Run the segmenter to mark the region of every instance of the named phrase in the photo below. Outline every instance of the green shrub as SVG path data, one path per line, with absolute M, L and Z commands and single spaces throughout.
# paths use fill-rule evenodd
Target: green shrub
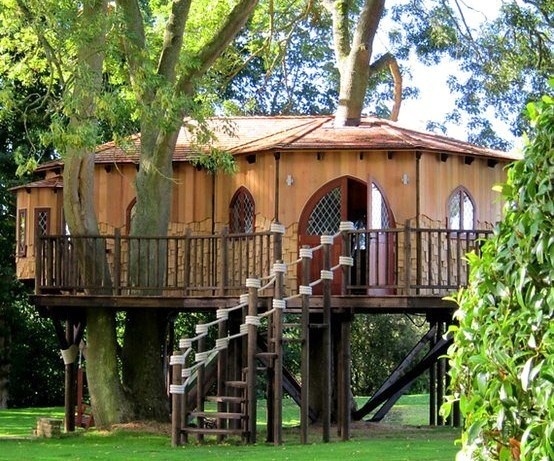
M 449 352 L 451 364 L 452 394 L 443 409 L 448 412 L 454 400 L 459 400 L 465 423 L 462 439 L 462 453 L 468 459 L 533 460 L 554 460 L 554 233 L 554 99 L 545 95 L 539 103 L 529 106 L 528 112 L 534 124 L 535 133 L 525 149 L 524 159 L 515 163 L 509 171 L 507 184 L 501 188 L 507 204 L 504 218 L 493 238 L 485 244 L 481 258 L 470 255 L 472 271 L 469 287 L 458 295 L 459 310 L 455 313 L 460 325 L 451 328 L 455 341 Z

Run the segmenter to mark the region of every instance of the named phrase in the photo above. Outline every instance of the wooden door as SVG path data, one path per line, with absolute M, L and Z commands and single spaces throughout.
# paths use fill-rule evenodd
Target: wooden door
M 312 247 L 320 245 L 320 235 L 333 235 L 339 230 L 340 222 L 348 220 L 355 222 L 366 219 L 367 211 L 367 187 L 364 182 L 348 177 L 343 177 L 332 181 L 321 188 L 313 195 L 306 205 L 302 213 L 299 224 L 299 248 L 305 245 Z M 322 266 L 322 252 L 318 251 L 313 254 L 311 266 L 311 280 L 319 279 Z M 331 248 L 331 266 L 336 265 L 342 252 L 342 240 L 337 238 Z M 332 286 L 332 294 L 341 294 L 342 270 L 335 270 Z M 313 288 L 313 294 L 322 294 L 321 283 Z M 298 283 L 301 284 L 301 270 L 299 269 Z
M 394 277 L 395 243 L 396 234 L 388 233 L 384 231 L 393 228 L 394 224 L 392 213 L 384 195 L 376 183 L 370 177 L 368 183 L 372 185 L 367 192 L 368 196 L 367 200 L 368 206 L 367 223 L 366 223 L 368 231 L 367 238 L 368 241 L 365 273 L 367 274 L 367 283 L 371 288 L 367 289 L 367 294 L 375 296 L 394 294 L 388 286 L 392 283 Z

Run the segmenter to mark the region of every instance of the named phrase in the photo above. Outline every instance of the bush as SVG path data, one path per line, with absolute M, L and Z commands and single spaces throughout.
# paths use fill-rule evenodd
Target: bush
M 502 189 L 507 204 L 505 217 L 495 233 L 494 238 L 485 244 L 481 258 L 470 256 L 472 270 L 469 288 L 458 295 L 459 309 L 456 314 L 460 326 L 451 328 L 455 341 L 449 352 L 451 362 L 452 394 L 443 408 L 448 412 L 453 400 L 459 400 L 465 424 L 462 440 L 462 452 L 468 459 L 537 460 L 554 459 L 554 233 L 554 99 L 545 96 L 539 104 L 530 106 L 528 111 L 535 126 L 534 139 L 526 146 L 524 158 L 510 169 L 507 183 Z

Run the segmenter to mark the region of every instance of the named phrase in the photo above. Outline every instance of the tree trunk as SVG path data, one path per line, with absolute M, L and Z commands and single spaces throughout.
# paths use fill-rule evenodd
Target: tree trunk
M 167 311 L 160 311 L 141 309 L 127 313 L 123 354 L 123 377 L 130 394 L 135 418 L 162 421 L 167 421 L 169 417 L 169 402 L 165 389 L 165 378 L 163 372 L 163 347 L 165 340 L 167 317 Z
M 357 126 L 360 122 L 371 69 L 370 62 L 373 51 L 373 43 L 384 8 L 385 0 L 365 0 L 361 10 L 351 38 L 350 23 L 352 13 L 348 4 L 341 0 L 324 0 L 324 4 L 331 14 L 333 23 L 333 33 L 335 53 L 340 76 L 339 100 L 335 117 L 335 126 Z
M 10 331 L 6 323 L 2 312 L 0 312 L 0 409 L 6 409 L 9 396 L 8 389 L 10 365 L 9 355 L 10 349 Z
M 112 310 L 99 307 L 89 308 L 87 315 L 87 324 L 88 328 L 87 341 L 87 377 L 95 423 L 98 428 L 109 428 L 112 424 L 130 420 L 134 416 L 120 383 L 117 361 L 115 319 Z

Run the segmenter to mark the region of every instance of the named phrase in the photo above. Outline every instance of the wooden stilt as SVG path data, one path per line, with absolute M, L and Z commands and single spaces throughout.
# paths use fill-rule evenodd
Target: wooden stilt
M 340 395 L 341 399 L 339 403 L 340 413 L 340 436 L 342 441 L 346 441 L 350 439 L 351 409 L 351 393 L 350 389 L 351 381 L 351 318 L 349 314 L 344 314 L 341 319 L 341 335 L 340 356 L 341 368 L 340 375 L 342 379 L 339 385 L 341 389 Z
M 435 426 L 437 422 L 436 417 L 436 400 L 437 402 L 436 383 L 437 376 L 436 369 L 436 364 L 432 364 L 429 369 L 429 426 Z M 433 338 L 430 342 L 430 351 L 435 347 L 437 340 L 437 335 L 436 331 L 438 327 L 436 321 L 432 319 L 431 323 L 432 327 L 431 328 L 435 327 L 435 333 Z
M 68 360 L 64 358 L 65 368 L 65 413 L 64 424 L 66 432 L 75 432 L 75 417 L 76 395 L 76 365 L 75 358 Z M 68 350 L 71 348 L 76 348 L 74 343 L 75 339 L 74 332 L 74 326 L 72 321 L 66 321 L 66 342 Z
M 440 408 L 444 400 L 445 374 L 445 359 L 439 358 L 437 362 L 437 386 L 436 390 L 437 396 L 436 417 L 437 425 L 441 426 L 445 424 L 444 418 L 440 412 Z M 444 321 L 439 321 L 437 327 L 437 338 L 441 338 L 444 333 Z

